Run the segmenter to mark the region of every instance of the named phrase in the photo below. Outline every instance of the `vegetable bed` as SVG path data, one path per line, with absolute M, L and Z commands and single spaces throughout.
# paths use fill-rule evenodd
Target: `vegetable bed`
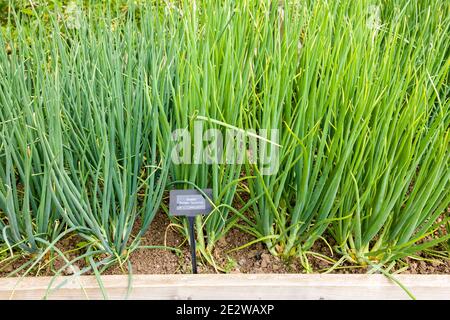
M 113 1 L 10 2 L 2 5 L 0 44 L 0 274 L 6 277 L 20 276 L 87 275 L 93 276 L 144 273 L 191 273 L 187 219 L 170 215 L 168 191 L 175 189 L 212 190 L 212 213 L 194 220 L 200 273 L 378 273 L 388 279 L 400 273 L 450 273 L 450 101 L 449 88 L 450 4 L 444 1 L 308 1 L 166 1 Z

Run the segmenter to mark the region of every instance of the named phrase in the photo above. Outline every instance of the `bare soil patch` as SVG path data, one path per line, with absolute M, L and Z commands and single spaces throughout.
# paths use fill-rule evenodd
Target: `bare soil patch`
M 218 241 L 212 253 L 217 269 L 199 256 L 198 273 L 215 273 L 219 272 L 234 273 L 302 273 L 306 272 L 299 260 L 284 261 L 278 257 L 271 255 L 263 243 L 256 243 L 239 250 L 231 251 L 236 248 L 243 246 L 254 240 L 250 235 L 234 227 L 223 239 Z M 137 249 L 130 254 L 130 260 L 133 274 L 180 274 L 191 273 L 191 261 L 188 243 L 180 232 L 170 224 L 168 217 L 162 213 L 158 213 L 147 232 L 141 240 L 141 246 L 164 246 L 178 248 L 180 252 L 176 252 L 172 250 L 155 248 Z M 419 257 L 424 260 L 409 258 L 404 259 L 405 264 L 410 266 L 402 273 L 413 274 L 450 274 L 450 259 L 438 259 L 420 253 Z M 27 275 L 32 276 L 47 276 L 52 275 L 66 264 L 61 257 L 48 255 Z M 60 241 L 57 246 L 65 255 L 67 259 L 72 260 L 83 253 L 83 248 L 80 248 L 83 241 L 79 236 L 73 235 Z M 5 276 L 12 271 L 18 269 L 31 258 L 24 255 L 11 263 L 0 262 L 0 277 Z M 308 261 L 313 272 L 323 272 L 330 268 L 333 264 L 315 255 L 308 255 Z M 327 238 L 328 244 L 321 240 L 317 241 L 311 251 L 337 260 L 336 255 L 331 252 L 329 245 L 334 246 L 333 239 Z M 335 269 L 331 273 L 349 274 L 354 273 L 368 273 L 368 268 L 345 263 L 339 268 Z M 125 274 L 129 272 L 127 262 L 121 266 L 117 264 L 109 268 L 104 274 Z M 85 260 L 78 260 L 72 268 L 67 268 L 63 271 L 63 275 L 69 275 L 75 271 L 83 269 L 87 264 Z M 25 271 L 21 271 L 16 275 L 22 275 Z

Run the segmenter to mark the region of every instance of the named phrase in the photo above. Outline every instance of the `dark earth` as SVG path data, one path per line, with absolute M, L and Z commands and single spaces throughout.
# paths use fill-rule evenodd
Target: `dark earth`
M 217 270 L 210 264 L 199 257 L 198 268 L 198 273 L 214 273 L 218 272 L 235 273 L 307 273 L 298 258 L 291 261 L 284 261 L 270 254 L 262 243 L 256 243 L 239 250 L 228 252 L 233 249 L 247 244 L 253 240 L 251 236 L 235 228 L 216 244 L 213 255 Z M 165 214 L 159 213 L 155 218 L 142 240 L 141 245 L 146 246 L 164 246 L 180 248 L 181 253 L 166 249 L 137 249 L 130 254 L 130 258 L 133 274 L 178 274 L 191 273 L 191 263 L 188 243 L 185 238 L 171 223 Z M 419 259 L 406 258 L 394 268 L 391 271 L 413 274 L 450 274 L 450 259 L 431 257 L 422 254 Z M 79 247 L 83 240 L 75 235 L 64 239 L 58 244 L 58 248 L 64 253 L 69 260 L 76 258 L 81 253 Z M 52 260 L 53 264 L 53 270 L 61 268 L 64 264 L 62 259 L 58 257 L 51 259 L 49 255 L 44 262 L 40 264 L 40 268 L 35 268 L 28 275 L 41 276 L 54 274 L 48 262 Z M 333 263 L 319 256 L 310 254 L 308 260 L 310 267 L 309 271 L 314 273 L 330 271 Z M 4 276 L 15 270 L 29 260 L 25 257 L 21 257 L 13 262 L 0 262 L 0 276 Z M 333 269 L 330 273 L 368 273 L 368 268 L 344 263 L 343 265 Z M 318 240 L 311 251 L 333 259 L 338 260 L 324 241 Z M 103 274 L 121 274 L 128 273 L 127 262 L 121 266 L 117 264 L 106 270 Z M 63 274 L 68 275 L 86 266 L 83 260 L 75 263 L 74 267 L 66 269 Z M 329 244 L 333 245 L 333 241 L 329 240 Z M 17 275 L 24 274 L 20 271 Z

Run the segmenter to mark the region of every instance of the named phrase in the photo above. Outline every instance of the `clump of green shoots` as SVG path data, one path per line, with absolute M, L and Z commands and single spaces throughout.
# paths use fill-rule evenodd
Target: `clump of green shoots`
M 267 244 L 272 253 L 286 257 L 300 256 L 307 266 L 306 257 L 315 241 L 327 233 L 337 240 L 336 248 L 348 259 L 359 263 L 392 261 L 447 239 L 443 237 L 417 246 L 413 245 L 437 229 L 436 221 L 450 202 L 449 183 L 449 138 L 448 61 L 443 54 L 448 51 L 448 41 L 445 30 L 449 30 L 449 20 L 443 5 L 437 1 L 425 6 L 406 3 L 394 8 L 375 6 L 369 1 L 332 3 L 319 1 L 298 7 L 285 3 L 283 29 L 274 11 L 267 10 L 270 21 L 263 46 L 266 54 L 259 63 L 254 89 L 257 102 L 249 118 L 259 128 L 270 127 L 279 129 L 282 145 L 280 152 L 280 170 L 273 177 L 257 174 L 258 178 L 249 181 L 251 196 L 265 195 L 254 206 L 254 222 L 249 220 L 251 232 Z M 248 175 L 256 170 L 250 166 Z

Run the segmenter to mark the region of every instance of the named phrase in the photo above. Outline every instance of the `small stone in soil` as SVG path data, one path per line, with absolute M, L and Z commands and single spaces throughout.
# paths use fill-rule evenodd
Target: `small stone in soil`
M 9 265 L 3 269 L 3 271 L 8 273 L 13 271 L 13 265 L 9 264 L 11 265 Z
M 80 268 L 76 265 L 71 265 L 69 266 L 65 269 L 63 273 L 66 275 L 72 275 L 76 273 L 80 272 Z
M 437 267 L 441 265 L 442 263 L 438 261 L 434 260 L 431 262 L 431 263 L 433 267 Z
M 262 257 L 263 261 L 269 262 L 271 260 L 271 256 L 269 255 L 270 254 L 265 253 L 261 254 L 261 259 Z
M 421 268 L 426 269 L 426 265 L 425 261 L 419 261 L 419 264 Z
M 223 236 L 222 238 L 218 240 L 217 245 L 221 247 L 225 247 L 227 243 L 225 238 Z

